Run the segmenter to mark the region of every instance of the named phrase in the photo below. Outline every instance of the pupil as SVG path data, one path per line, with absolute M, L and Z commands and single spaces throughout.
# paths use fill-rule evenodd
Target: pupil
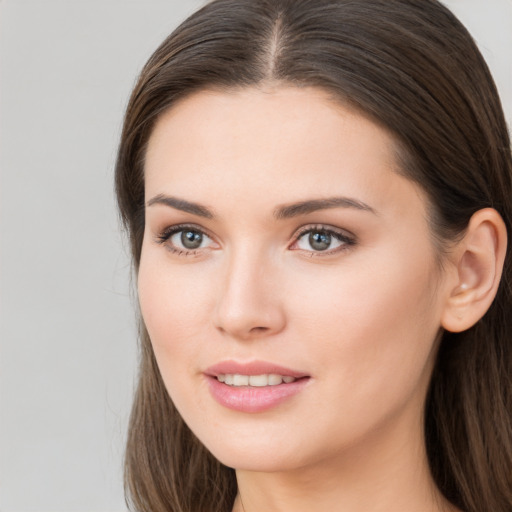
M 203 238 L 202 234 L 196 232 L 190 231 L 183 231 L 181 235 L 181 241 L 184 247 L 188 249 L 195 249 L 200 247 Z
M 321 251 L 328 249 L 331 243 L 331 235 L 321 232 L 313 232 L 315 233 L 310 233 L 309 238 L 309 242 L 311 247 L 316 250 Z

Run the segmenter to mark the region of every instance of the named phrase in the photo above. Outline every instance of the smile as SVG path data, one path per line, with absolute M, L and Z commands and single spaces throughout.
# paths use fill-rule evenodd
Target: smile
M 242 363 L 231 361 L 224 361 L 207 369 L 204 373 L 208 383 L 211 396 L 217 403 L 226 408 L 243 413 L 259 413 L 275 408 L 284 402 L 288 402 L 305 389 L 311 381 L 311 376 L 305 373 L 287 368 L 267 362 L 257 361 Z
M 218 381 L 229 386 L 240 387 L 244 386 L 257 387 L 276 386 L 284 383 L 287 384 L 291 383 L 297 380 L 295 377 L 276 374 L 247 375 L 239 374 L 220 374 L 216 376 Z

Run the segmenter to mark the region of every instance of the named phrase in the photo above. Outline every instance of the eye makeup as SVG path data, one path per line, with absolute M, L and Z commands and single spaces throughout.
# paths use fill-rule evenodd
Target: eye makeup
M 294 237 L 294 241 L 289 248 L 295 250 L 311 253 L 310 256 L 330 256 L 348 250 L 356 244 L 356 237 L 352 234 L 338 228 L 321 224 L 305 226 L 304 225 Z
M 287 249 L 306 253 L 310 256 L 331 256 L 352 248 L 356 243 L 356 237 L 345 230 L 322 224 L 302 226 L 293 236 L 293 240 Z M 219 248 L 219 246 L 210 235 L 206 233 L 204 229 L 192 224 L 177 224 L 165 228 L 155 237 L 155 241 L 174 254 L 182 256 L 198 255 L 205 251 Z

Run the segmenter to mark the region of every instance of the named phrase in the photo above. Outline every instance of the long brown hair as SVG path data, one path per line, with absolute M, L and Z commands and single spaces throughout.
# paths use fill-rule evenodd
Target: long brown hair
M 441 253 L 446 241 L 463 232 L 473 212 L 489 206 L 499 211 L 512 238 L 512 165 L 510 140 L 496 88 L 487 67 L 472 38 L 453 14 L 436 0 L 214 0 L 191 16 L 162 43 L 142 70 L 127 108 L 116 168 L 116 186 L 120 212 L 130 238 L 135 270 L 139 263 L 144 226 L 144 159 L 146 146 L 157 118 L 180 98 L 207 87 L 231 89 L 272 81 L 300 86 L 317 86 L 331 93 L 393 133 L 400 146 L 401 172 L 422 186 L 430 198 L 432 231 Z M 493 305 L 481 321 L 465 332 L 443 335 L 425 407 L 425 438 L 432 474 L 441 492 L 464 512 L 510 512 L 512 508 L 512 260 L 509 245 L 502 280 Z M 165 390 L 146 331 L 141 321 L 141 361 L 139 381 L 130 422 L 126 454 L 125 477 L 128 500 L 134 510 L 148 512 L 228 512 L 237 493 L 234 471 L 215 460 L 185 425 Z

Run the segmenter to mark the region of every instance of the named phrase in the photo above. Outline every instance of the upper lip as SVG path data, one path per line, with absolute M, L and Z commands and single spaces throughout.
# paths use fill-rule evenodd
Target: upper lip
M 284 367 L 280 365 L 271 362 L 259 361 L 253 361 L 244 363 L 231 360 L 227 360 L 218 363 L 206 369 L 204 373 L 211 376 L 216 377 L 221 374 L 236 374 L 252 376 L 267 374 L 274 374 L 284 376 L 290 376 L 298 379 L 304 377 L 308 377 L 309 375 L 303 372 Z

